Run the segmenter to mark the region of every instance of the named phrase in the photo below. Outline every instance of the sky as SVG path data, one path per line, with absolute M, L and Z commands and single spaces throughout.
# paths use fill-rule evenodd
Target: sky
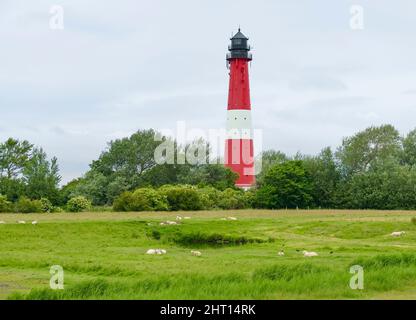
M 370 126 L 390 123 L 404 135 L 416 127 L 416 2 L 412 0 L 391 1 L 381 0 L 309 0 L 207 1 L 185 0 L 51 1 L 0 0 L 0 141 L 12 137 L 24 139 L 44 148 L 48 155 L 58 157 L 63 182 L 81 176 L 112 140 L 130 135 L 140 129 L 175 129 L 178 121 L 185 121 L 187 128 L 218 129 L 225 128 L 228 80 L 225 58 L 230 36 L 240 27 L 250 39 L 253 56 L 250 71 L 253 127 L 262 131 L 262 149 L 278 149 L 290 155 L 299 151 L 306 154 L 316 154 L 325 146 L 338 147 L 342 139 Z M 57 15 L 53 5 L 63 9 L 63 29 L 54 28 Z

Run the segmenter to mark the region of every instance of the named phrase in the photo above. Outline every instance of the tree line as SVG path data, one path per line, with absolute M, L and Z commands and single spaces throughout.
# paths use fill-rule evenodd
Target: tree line
M 363 209 L 416 209 L 416 129 L 403 136 L 390 124 L 370 127 L 354 135 L 343 139 L 340 146 L 334 150 L 327 147 L 315 156 L 299 154 L 289 156 L 279 151 L 269 150 L 261 153 L 262 171 L 257 177 L 257 186 L 247 193 L 234 188 L 237 175 L 220 164 L 210 164 L 206 161 L 199 164 L 159 164 L 154 157 L 154 151 L 161 142 L 154 139 L 156 132 L 152 130 L 140 130 L 129 137 L 110 141 L 107 148 L 90 165 L 90 169 L 81 177 L 59 188 L 60 176 L 56 157 L 49 160 L 44 150 L 28 142 L 11 138 L 0 144 L 0 211 L 10 210 L 21 211 L 18 205 L 38 200 L 38 210 L 42 199 L 44 208 L 47 199 L 54 208 L 76 208 L 70 211 L 78 211 L 91 206 L 113 206 L 121 210 L 132 210 L 162 208 L 173 211 L 177 206 L 173 198 L 181 199 L 194 209 L 237 208 L 340 208 Z M 175 144 L 176 154 L 186 153 L 187 149 L 205 141 L 197 140 L 185 146 Z M 1 201 L 9 203 L 2 209 Z M 207 148 L 206 157 L 210 156 Z

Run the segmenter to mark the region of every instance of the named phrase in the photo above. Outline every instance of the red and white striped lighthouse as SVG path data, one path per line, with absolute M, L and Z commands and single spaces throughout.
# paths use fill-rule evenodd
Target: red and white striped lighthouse
M 240 176 L 236 182 L 236 186 L 242 188 L 247 189 L 253 186 L 255 182 L 254 167 L 253 135 L 251 121 L 251 109 L 248 62 L 252 60 L 248 39 L 240 30 L 230 39 L 231 43 L 227 57 L 227 64 L 230 70 L 229 91 L 227 114 L 227 138 L 225 144 L 225 165 Z

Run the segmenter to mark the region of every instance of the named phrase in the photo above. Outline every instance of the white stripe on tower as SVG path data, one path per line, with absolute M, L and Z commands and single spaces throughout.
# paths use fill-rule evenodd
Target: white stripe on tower
M 237 109 L 227 110 L 227 139 L 252 139 L 251 111 L 252 110 Z

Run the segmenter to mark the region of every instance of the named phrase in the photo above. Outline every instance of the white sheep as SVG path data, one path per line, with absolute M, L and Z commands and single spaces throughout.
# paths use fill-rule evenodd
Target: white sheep
M 26 222 L 22 220 L 16 222 L 19 224 L 25 224 Z
M 32 221 L 32 225 L 37 225 L 38 223 L 36 220 L 34 221 Z
M 317 256 L 319 255 L 315 252 L 313 252 L 303 251 L 304 258 L 305 257 L 312 257 Z
M 199 251 L 192 250 L 191 253 L 193 256 L 198 256 L 198 257 L 202 255 L 203 254 Z
M 145 253 L 148 254 L 152 255 L 157 254 L 157 255 L 166 254 L 167 252 L 167 251 L 163 249 L 150 249 Z
M 190 219 L 192 218 L 188 216 L 184 216 L 186 217 L 183 217 L 183 219 Z
M 393 232 L 392 231 L 391 236 L 395 237 L 399 237 L 405 234 L 405 231 L 400 231 L 396 232 Z
M 278 256 L 284 256 L 285 254 L 283 251 L 279 251 L 278 254 Z
M 176 216 L 176 220 L 182 220 L 182 217 L 180 216 Z
M 5 221 L 0 221 L 0 224 L 5 224 Z
M 234 220 L 234 221 L 238 219 L 235 217 L 228 217 L 228 220 Z
M 160 224 L 161 226 L 170 225 L 176 225 L 180 224 L 174 221 L 167 221 L 165 222 L 161 222 Z

